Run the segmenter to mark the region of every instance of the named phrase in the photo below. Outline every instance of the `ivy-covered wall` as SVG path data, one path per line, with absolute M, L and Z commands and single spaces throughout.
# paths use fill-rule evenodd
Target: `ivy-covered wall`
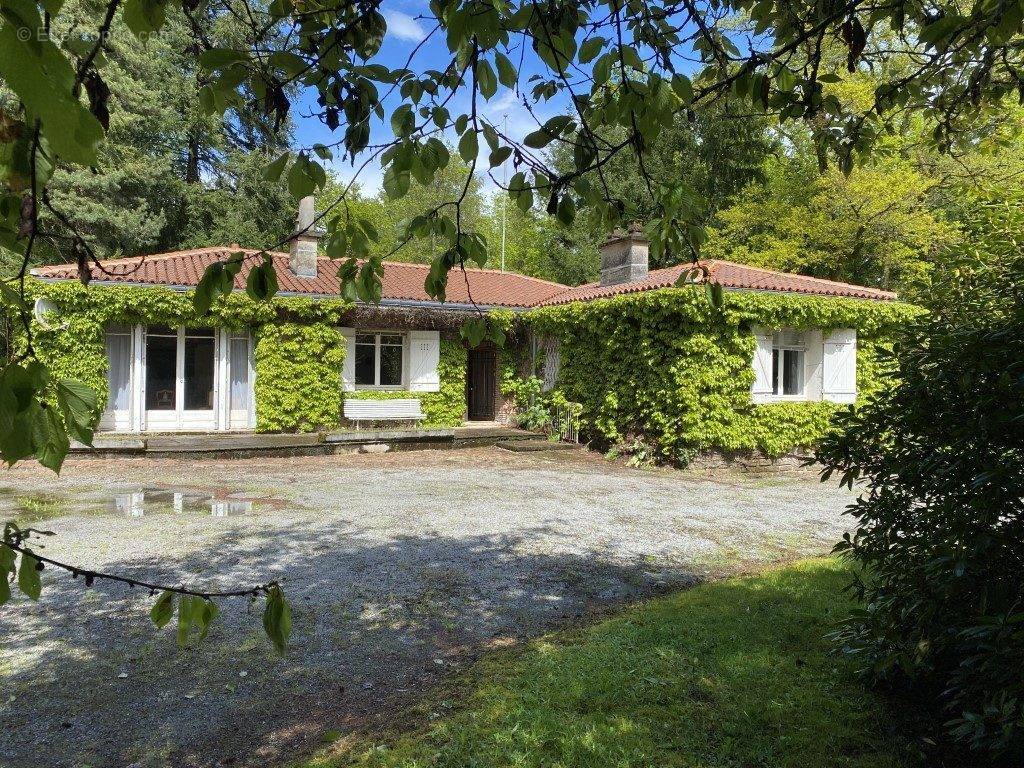
M 240 291 L 216 302 L 208 315 L 197 315 L 192 306 L 192 293 L 154 287 L 93 285 L 87 288 L 75 282 L 28 281 L 30 298 L 47 297 L 59 307 L 59 318 L 52 329 L 33 321 L 33 344 L 40 357 L 60 376 L 72 376 L 90 385 L 100 393 L 99 406 L 102 410 L 107 398 L 105 328 L 112 323 L 205 327 L 252 328 L 255 340 L 254 366 L 256 371 L 255 392 L 258 431 L 311 431 L 338 427 L 341 401 L 340 373 L 346 350 L 338 327 L 341 316 L 353 306 L 348 301 L 279 296 L 268 302 L 255 301 Z
M 267 323 L 255 328 L 254 365 L 256 374 L 254 390 L 256 410 L 256 430 L 262 432 L 300 431 L 307 432 L 338 427 L 342 400 L 341 372 L 346 353 L 346 343 L 339 327 L 321 322 L 311 323 L 288 322 L 284 323 Z
M 460 340 L 441 338 L 438 370 L 441 389 L 437 392 L 409 392 L 367 391 L 343 392 L 343 398 L 383 400 L 419 398 L 425 418 L 419 425 L 423 427 L 451 427 L 460 426 L 464 419 L 467 407 L 466 396 L 466 370 L 467 354 L 466 349 Z
M 721 308 L 713 308 L 704 289 L 696 286 L 635 294 L 581 304 L 542 308 L 528 313 L 525 320 L 536 333 L 557 335 L 561 343 L 558 388 L 570 400 L 582 403 L 582 425 L 586 435 L 603 447 L 637 438 L 651 445 L 661 460 L 684 463 L 698 452 L 715 449 L 730 452 L 757 450 L 774 457 L 817 441 L 829 427 L 832 415 L 839 406 L 829 402 L 751 404 L 750 390 L 754 377 L 751 363 L 755 344 L 751 327 L 814 329 L 856 328 L 858 332 L 857 365 L 858 390 L 861 396 L 884 384 L 877 355 L 894 328 L 920 309 L 900 303 L 763 293 L 726 291 Z

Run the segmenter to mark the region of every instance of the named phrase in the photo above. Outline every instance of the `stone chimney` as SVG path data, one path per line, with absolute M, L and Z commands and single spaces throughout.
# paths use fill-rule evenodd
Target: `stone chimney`
M 291 272 L 295 275 L 301 277 L 315 278 L 317 274 L 318 241 L 324 235 L 324 229 L 314 225 L 315 215 L 315 201 L 313 196 L 308 196 L 300 199 L 295 231 L 291 239 L 289 265 Z
M 648 242 L 639 226 L 633 224 L 627 233 L 617 229 L 598 247 L 601 255 L 600 286 L 609 286 L 638 281 L 647 276 L 649 267 L 648 254 L 649 249 Z

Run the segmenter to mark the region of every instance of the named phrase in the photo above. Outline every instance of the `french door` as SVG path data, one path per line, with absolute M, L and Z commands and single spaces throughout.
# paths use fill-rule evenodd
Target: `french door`
M 165 326 L 149 326 L 145 331 L 143 365 L 145 372 L 144 392 L 145 410 L 145 428 L 149 430 L 212 430 L 218 427 L 216 406 L 219 394 L 217 370 L 218 348 L 216 331 L 211 328 L 172 328 Z
M 246 430 L 255 426 L 253 348 L 248 330 L 112 325 L 106 330 L 107 372 L 109 398 L 100 423 L 101 429 L 121 431 L 171 431 Z

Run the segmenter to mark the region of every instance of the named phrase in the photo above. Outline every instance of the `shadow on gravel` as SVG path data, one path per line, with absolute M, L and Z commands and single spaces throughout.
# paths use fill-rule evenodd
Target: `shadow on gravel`
M 115 570 L 142 578 L 216 587 L 281 579 L 294 608 L 294 631 L 286 656 L 277 657 L 261 633 L 262 602 L 225 601 L 216 625 L 205 642 L 179 651 L 169 628 L 159 632 L 148 622 L 149 596 L 100 584 L 90 590 L 64 576 L 46 571 L 44 597 L 37 605 L 18 598 L 0 612 L 0 634 L 7 663 L 1 668 L 0 731 L 13 737 L 0 742 L 0 764 L 9 768 L 48 766 L 212 766 L 273 764 L 320 744 L 326 732 L 338 732 L 415 699 L 420 691 L 490 647 L 533 636 L 607 606 L 697 582 L 698 576 L 687 567 L 618 560 L 609 552 L 577 549 L 579 544 L 545 526 L 496 537 L 407 536 L 384 541 L 352 521 L 340 520 L 328 527 L 319 519 L 260 532 L 224 530 L 184 562 L 123 558 Z M 130 552 L 130 540 L 111 543 Z

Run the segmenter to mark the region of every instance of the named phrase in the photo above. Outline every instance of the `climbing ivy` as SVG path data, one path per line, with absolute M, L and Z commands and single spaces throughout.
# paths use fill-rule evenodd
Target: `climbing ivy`
M 346 353 L 346 342 L 338 326 L 320 322 L 306 323 L 289 322 L 285 323 L 266 323 L 255 330 L 254 364 L 256 375 L 254 386 L 257 432 L 297 431 L 308 432 L 338 427 L 342 401 L 341 372 Z
M 586 435 L 600 447 L 639 440 L 651 445 L 659 460 L 686 463 L 695 453 L 715 449 L 731 453 L 756 450 L 773 457 L 816 442 L 830 427 L 832 414 L 842 406 L 827 402 L 751 404 L 750 391 L 754 376 L 751 364 L 755 343 L 750 327 L 813 329 L 857 328 L 858 334 L 858 389 L 862 397 L 883 384 L 884 373 L 879 355 L 890 332 L 920 309 L 900 303 L 748 292 L 725 292 L 721 308 L 713 306 L 703 289 L 696 286 L 647 292 L 585 303 L 532 310 L 524 318 L 536 333 L 557 335 L 561 345 L 558 387 L 568 399 L 582 404 L 581 424 Z
M 257 375 L 254 387 L 258 418 L 258 431 L 303 431 L 338 427 L 340 407 L 340 372 L 346 350 L 338 327 L 341 316 L 353 306 L 350 302 L 299 297 L 278 297 L 260 302 L 238 292 L 216 300 L 207 314 L 198 314 L 193 307 L 192 292 L 153 287 L 92 285 L 88 289 L 78 283 L 31 280 L 26 288 L 30 299 L 47 298 L 59 309 L 45 325 L 33 320 L 32 342 L 38 356 L 58 376 L 74 377 L 98 391 L 97 410 L 102 411 L 108 397 L 105 329 L 112 323 L 205 327 L 252 328 L 255 340 L 254 364 Z
M 33 343 L 37 353 L 57 376 L 79 379 L 100 393 L 97 408 L 101 412 L 108 398 L 105 329 L 112 323 L 205 327 L 251 328 L 254 336 L 255 395 L 258 432 L 305 431 L 339 428 L 343 397 L 377 399 L 419 397 L 426 417 L 421 426 L 448 427 L 461 425 L 466 411 L 466 348 L 458 339 L 442 339 L 439 362 L 440 392 L 342 392 L 340 381 L 346 346 L 339 328 L 341 318 L 353 305 L 347 301 L 283 297 L 258 302 L 238 292 L 217 300 L 205 316 L 195 313 L 191 293 L 156 287 L 92 285 L 87 289 L 78 283 L 29 281 L 28 297 L 50 299 L 59 310 L 48 324 L 33 323 Z M 501 316 L 503 325 L 509 326 L 512 320 Z

